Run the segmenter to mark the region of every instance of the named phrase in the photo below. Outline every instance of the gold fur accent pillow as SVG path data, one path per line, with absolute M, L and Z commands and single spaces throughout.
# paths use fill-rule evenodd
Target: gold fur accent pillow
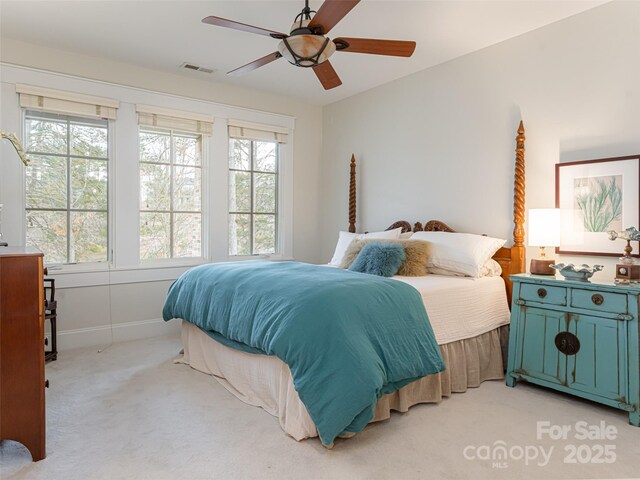
M 362 249 L 368 243 L 376 242 L 379 243 L 394 243 L 401 244 L 405 251 L 406 258 L 396 275 L 405 276 L 422 276 L 427 275 L 427 257 L 429 256 L 430 246 L 428 242 L 419 240 L 412 240 L 368 239 L 355 239 L 350 244 L 339 267 L 347 269 L 351 265 Z

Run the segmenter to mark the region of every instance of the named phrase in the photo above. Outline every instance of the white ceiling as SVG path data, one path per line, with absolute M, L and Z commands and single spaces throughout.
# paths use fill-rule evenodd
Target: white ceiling
M 200 19 L 212 15 L 287 33 L 294 18 L 304 5 L 303 0 L 269 1 L 193 1 L 183 0 L 161 1 L 102 1 L 92 0 L 62 1 L 0 0 L 0 31 L 2 36 L 55 48 L 103 57 L 188 76 L 302 98 L 314 104 L 324 105 L 552 23 L 607 2 L 600 0 L 571 0 L 429 1 L 363 0 L 329 33 L 332 38 L 343 36 L 417 41 L 416 51 L 410 59 L 338 52 L 330 60 L 344 84 L 326 92 L 312 71 L 294 66 L 281 59 L 240 77 L 226 77 L 226 72 L 275 51 L 278 41 L 264 36 L 203 24 Z M 178 69 L 184 61 L 216 70 L 212 75 Z M 310 0 L 311 8 L 318 9 L 322 0 Z

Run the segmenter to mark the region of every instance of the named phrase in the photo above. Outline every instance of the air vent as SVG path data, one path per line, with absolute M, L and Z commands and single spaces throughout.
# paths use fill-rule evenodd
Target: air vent
M 183 68 L 209 74 L 213 73 L 215 70 L 188 63 L 184 62 L 180 67 Z

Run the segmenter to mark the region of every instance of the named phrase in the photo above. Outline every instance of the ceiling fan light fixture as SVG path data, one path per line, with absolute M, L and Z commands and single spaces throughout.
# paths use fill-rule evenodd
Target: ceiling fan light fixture
M 283 33 L 215 16 L 204 17 L 203 23 L 263 35 L 279 40 L 278 50 L 228 72 L 227 75 L 240 75 L 254 70 L 283 57 L 291 64 L 301 67 L 311 67 L 325 89 L 329 90 L 343 84 L 328 58 L 337 50 L 362 54 L 383 55 L 399 57 L 411 57 L 416 47 L 415 42 L 405 41 L 359 38 L 337 38 L 332 40 L 326 36 L 361 0 L 324 0 L 317 12 L 309 8 L 309 0 L 304 0 L 305 6 L 296 17 L 288 35 Z
M 301 67 L 312 67 L 322 63 L 328 59 L 336 50 L 335 44 L 328 38 L 320 35 L 306 34 L 300 34 L 282 39 L 278 46 L 278 50 L 283 57 L 292 64 Z

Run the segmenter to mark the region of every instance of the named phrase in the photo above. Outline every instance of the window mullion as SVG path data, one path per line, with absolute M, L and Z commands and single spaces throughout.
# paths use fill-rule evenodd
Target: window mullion
M 279 219 L 280 217 L 278 213 L 279 211 L 278 204 L 279 206 L 279 195 L 280 191 L 279 186 L 279 182 L 280 154 L 280 147 L 277 143 L 275 147 L 276 151 L 274 181 L 275 188 L 274 213 L 274 251 L 278 251 L 279 239 Z
M 255 142 L 251 140 L 250 157 L 250 212 L 250 252 L 253 256 L 255 254 L 254 245 L 254 230 L 255 226 L 254 205 L 254 168 Z
M 71 127 L 69 118 L 66 122 L 67 128 L 67 153 L 66 162 L 67 172 L 66 176 L 67 196 L 67 209 L 66 213 L 67 229 L 67 263 L 71 263 L 71 238 L 72 234 L 71 221 L 71 160 L 70 156 L 71 152 L 71 135 L 70 131 Z
M 170 131 L 170 156 L 169 160 L 170 164 L 170 210 L 169 215 L 170 225 L 170 254 L 169 258 L 174 258 L 174 207 L 175 209 L 174 200 L 174 177 L 175 169 L 174 162 L 175 148 L 174 144 L 175 140 L 173 131 Z
M 107 199 L 106 203 L 107 209 L 106 215 L 107 227 L 107 236 L 106 240 L 107 246 L 107 250 L 106 261 L 111 264 L 113 264 L 112 228 L 113 228 L 109 213 L 109 209 L 113 208 L 111 204 L 112 200 L 112 188 L 111 179 L 112 167 L 109 158 L 111 154 L 111 129 L 107 126 L 107 141 L 106 145 L 107 149 L 106 151 L 107 155 L 106 163 L 107 177 L 107 187 L 106 191 Z

